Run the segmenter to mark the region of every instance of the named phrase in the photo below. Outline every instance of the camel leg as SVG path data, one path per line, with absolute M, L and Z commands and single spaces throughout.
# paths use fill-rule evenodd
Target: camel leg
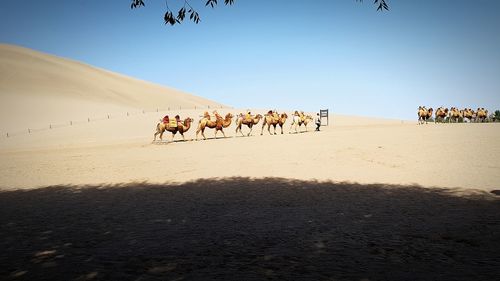
M 241 126 L 242 128 L 241 123 L 238 127 L 237 125 L 236 132 L 237 134 L 238 130 L 243 137 L 244 135 L 242 132 Z
M 204 130 L 205 129 L 201 130 L 201 133 L 204 139 L 205 140 L 206 140 L 206 136 L 204 134 Z
M 185 141 L 185 137 L 183 133 L 181 131 L 180 133 L 183 139 L 183 141 Z
M 274 131 L 274 135 L 276 135 L 276 124 L 273 125 Z
M 271 126 L 272 125 L 268 124 L 268 129 L 269 135 L 272 135 L 270 131 Z
M 171 142 L 174 142 L 174 137 L 176 133 L 174 131 L 172 134 Z
M 224 138 L 226 138 L 226 136 L 222 128 L 221 131 L 223 134 Z
M 263 135 L 263 131 L 266 124 L 265 120 L 264 120 L 261 130 L 261 134 L 259 135 Z
M 252 127 L 254 126 L 249 126 L 250 130 L 248 134 L 246 135 L 249 136 L 250 136 L 252 131 Z

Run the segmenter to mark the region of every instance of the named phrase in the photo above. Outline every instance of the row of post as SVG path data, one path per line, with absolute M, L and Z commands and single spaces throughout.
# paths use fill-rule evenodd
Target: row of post
M 28 134 L 31 134 L 32 130 L 33 129 L 28 128 Z M 89 116 L 87 119 L 88 123 L 90 123 L 91 119 Z M 73 124 L 72 119 L 69 123 L 70 126 L 74 125 Z M 110 119 L 111 115 L 109 114 L 107 114 L 107 119 Z M 52 124 L 49 124 L 49 129 L 51 129 L 53 128 Z M 10 137 L 10 136 L 8 132 L 6 134 L 7 139 L 8 138 Z M 147 112 L 144 110 L 142 110 L 142 113 L 144 114 Z M 170 107 L 167 107 L 167 111 L 170 111 Z M 130 114 L 131 113 L 127 112 L 127 116 L 130 116 Z M 183 109 L 181 108 L 183 107 L 179 106 L 179 110 Z M 157 107 L 156 112 L 159 112 L 159 108 L 158 109 Z M 197 107 L 197 106 L 195 106 L 194 108 L 196 111 Z M 208 104 L 207 108 L 210 109 L 210 107 Z M 222 106 L 219 107 L 222 108 Z

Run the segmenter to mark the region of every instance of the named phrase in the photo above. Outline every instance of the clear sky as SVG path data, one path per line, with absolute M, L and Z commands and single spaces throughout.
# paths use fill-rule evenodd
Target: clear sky
M 0 8 L 0 42 L 19 45 L 56 55 L 73 59 L 123 74 L 169 86 L 237 107 L 302 109 L 309 112 L 328 107 L 337 113 L 410 119 L 415 119 L 418 105 L 456 107 L 485 107 L 492 111 L 500 108 L 500 0 L 388 0 L 390 12 L 377 12 L 372 0 L 361 3 L 354 0 L 236 0 L 233 6 L 218 5 L 215 9 L 204 7 L 204 0 L 189 0 L 200 13 L 202 22 L 198 25 L 187 21 L 175 27 L 163 25 L 165 1 L 145 0 L 146 7 L 130 10 L 130 1 L 70 0 L 2 1 Z M 169 5 L 176 11 L 185 1 L 169 0 Z

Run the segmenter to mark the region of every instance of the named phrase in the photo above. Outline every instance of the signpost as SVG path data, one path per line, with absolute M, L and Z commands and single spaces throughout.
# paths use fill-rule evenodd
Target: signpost
M 328 109 L 324 109 L 326 110 L 320 110 L 320 117 L 321 119 L 325 117 L 327 118 L 326 126 L 328 126 L 329 117 L 328 114 Z M 320 123 L 323 125 L 323 122 Z

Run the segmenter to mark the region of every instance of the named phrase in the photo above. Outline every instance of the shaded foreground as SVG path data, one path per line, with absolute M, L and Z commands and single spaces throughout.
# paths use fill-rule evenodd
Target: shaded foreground
M 178 185 L 152 185 L 144 183 L 110 186 L 96 186 L 50 187 L 32 190 L 0 192 L 0 279 L 27 280 L 280 280 L 492 280 L 500 275 L 500 200 L 495 195 L 480 193 L 458 197 L 453 190 L 423 188 L 416 186 L 363 185 L 345 183 L 324 183 L 274 178 L 260 179 L 230 178 L 219 180 L 201 180 Z

